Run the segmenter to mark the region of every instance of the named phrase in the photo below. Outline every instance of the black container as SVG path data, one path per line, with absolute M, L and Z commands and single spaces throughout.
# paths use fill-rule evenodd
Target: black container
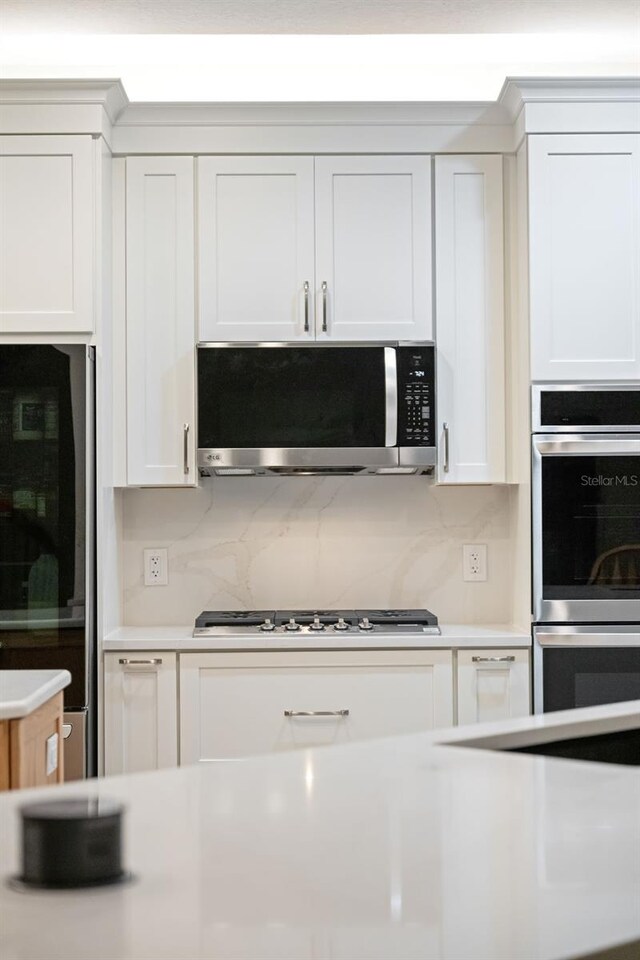
M 43 888 L 73 888 L 121 882 L 129 877 L 122 868 L 122 806 L 108 799 L 96 798 L 81 798 L 25 805 L 21 809 L 23 825 L 22 842 L 22 874 L 18 881 L 21 885 Z

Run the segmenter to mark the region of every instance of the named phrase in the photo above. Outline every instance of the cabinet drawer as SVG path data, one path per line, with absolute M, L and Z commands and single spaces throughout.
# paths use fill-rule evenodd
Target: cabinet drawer
M 525 716 L 530 713 L 530 684 L 529 649 L 492 649 L 462 650 L 458 652 L 457 686 L 458 696 L 458 721 L 459 725 Z
M 181 656 L 180 673 L 181 731 L 181 763 L 332 744 L 430 729 L 452 724 L 452 657 L 450 651 L 346 652 L 339 655 L 311 652 L 255 655 L 219 654 Z

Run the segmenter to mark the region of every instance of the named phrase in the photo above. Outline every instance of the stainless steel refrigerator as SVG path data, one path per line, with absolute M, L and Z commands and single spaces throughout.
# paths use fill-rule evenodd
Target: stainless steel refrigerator
M 0 344 L 0 669 L 69 669 L 73 680 L 64 692 L 65 779 L 78 779 L 96 773 L 95 498 L 95 365 L 93 348 L 77 344 Z

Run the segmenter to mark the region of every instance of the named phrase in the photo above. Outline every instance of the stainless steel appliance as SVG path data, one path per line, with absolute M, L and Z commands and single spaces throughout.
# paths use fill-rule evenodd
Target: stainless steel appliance
M 533 587 L 534 629 L 534 708 L 538 712 L 640 698 L 640 384 L 558 384 L 533 387 L 532 403 L 533 425 Z
M 598 705 L 628 700 L 640 700 L 640 624 L 608 625 L 565 625 L 542 625 L 534 627 L 534 711 L 537 713 Z
M 64 693 L 65 779 L 76 779 L 95 772 L 95 558 L 94 399 L 95 393 L 94 350 L 83 345 L 57 345 L 16 344 L 0 346 L 0 669 L 36 669 L 67 668 L 73 680 Z
M 262 637 L 278 635 L 300 636 L 301 640 L 324 636 L 343 637 L 347 642 L 350 635 L 392 636 L 396 641 L 403 636 L 420 634 L 439 635 L 440 631 L 436 616 L 427 610 L 329 610 L 279 611 L 273 610 L 251 611 L 205 611 L 197 617 L 193 637 L 218 636 L 244 638 L 251 633 Z
M 201 476 L 343 474 L 432 474 L 436 462 L 435 417 L 435 355 L 433 343 L 309 344 L 277 343 L 240 344 L 202 343 L 197 350 L 198 414 L 198 464 Z

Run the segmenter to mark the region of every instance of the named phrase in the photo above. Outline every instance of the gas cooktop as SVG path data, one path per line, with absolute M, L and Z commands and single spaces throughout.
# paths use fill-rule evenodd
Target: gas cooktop
M 209 636 L 244 636 L 248 633 L 319 635 L 323 633 L 342 635 L 375 633 L 399 636 L 419 633 L 440 634 L 436 616 L 427 610 L 403 610 L 296 610 L 280 611 L 272 610 L 250 611 L 204 611 L 195 621 L 194 637 Z

